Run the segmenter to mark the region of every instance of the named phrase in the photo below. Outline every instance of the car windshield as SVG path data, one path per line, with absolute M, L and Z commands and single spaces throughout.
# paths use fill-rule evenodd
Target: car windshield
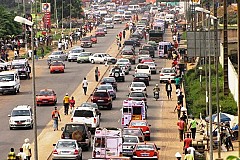
M 150 50 L 154 49 L 150 46 L 144 46 L 143 49 Z
M 12 69 L 20 69 L 25 67 L 25 65 L 23 64 L 13 64 L 12 67 Z
M 149 69 L 149 66 L 147 65 L 139 65 L 138 64 L 137 69 Z
M 104 77 L 103 82 L 110 82 L 111 83 L 116 82 L 115 78 L 105 78 Z
M 14 79 L 14 74 L 7 74 L 5 75 L 0 75 L 0 82 L 9 81 L 13 81 Z
M 133 121 L 133 123 L 132 121 L 130 125 L 133 126 L 147 126 L 146 122 L 140 121 Z
M 84 37 L 83 36 L 82 41 L 90 41 L 90 37 Z
M 58 55 L 62 54 L 62 52 L 53 52 L 52 55 Z
M 150 62 L 144 62 L 144 64 L 146 64 L 150 66 L 155 66 L 155 64 Z
M 90 56 L 90 53 L 84 53 L 80 54 L 81 57 L 85 57 Z
M 147 78 L 149 76 L 145 73 L 137 73 L 136 72 L 135 77 L 143 77 Z
M 97 88 L 100 90 L 113 90 L 112 86 L 110 85 L 102 85 Z
M 107 92 L 95 92 L 93 96 L 96 97 L 108 97 L 108 96 Z
M 30 116 L 30 114 L 29 110 L 13 110 L 11 115 L 12 117 L 21 116 Z
M 170 69 L 163 69 L 162 72 L 165 73 L 174 73 L 174 70 Z
M 52 61 L 51 66 L 63 66 L 63 63 L 61 62 L 53 62 Z
M 145 87 L 145 84 L 143 83 L 134 83 L 133 82 L 132 87 Z
M 133 55 L 133 52 L 131 51 L 124 51 L 123 50 L 122 55 Z
M 85 128 L 83 124 L 67 124 L 65 128 L 65 131 L 68 132 L 73 132 L 77 130 L 80 130 L 78 131 L 82 132 L 86 129 Z
M 124 142 L 131 143 L 138 143 L 138 137 L 125 137 L 123 138 Z
M 149 51 L 145 50 L 141 50 L 139 53 L 139 55 L 144 55 L 149 54 Z
M 145 144 L 143 145 L 137 145 L 137 148 L 135 149 L 140 150 L 154 150 L 154 146 L 152 145 Z
M 80 107 L 89 107 L 98 108 L 97 104 L 95 103 L 82 103 Z
M 131 92 L 129 97 L 144 97 L 144 93 L 140 92 Z
M 95 32 L 104 32 L 103 29 L 99 29 Z
M 142 60 L 152 60 L 152 58 L 150 57 L 143 57 Z M 146 69 L 147 69 L 147 68 L 146 67 Z
M 75 49 L 70 52 L 72 53 L 80 53 L 84 50 L 79 49 Z
M 53 96 L 54 95 L 53 91 L 45 90 L 41 90 L 43 91 L 40 91 L 39 95 L 42 96 Z
M 94 117 L 93 111 L 87 110 L 75 110 L 73 117 Z
M 71 149 L 69 148 L 74 149 L 76 148 L 76 143 L 73 141 L 58 141 L 57 145 L 55 146 L 58 148 L 62 148 Z

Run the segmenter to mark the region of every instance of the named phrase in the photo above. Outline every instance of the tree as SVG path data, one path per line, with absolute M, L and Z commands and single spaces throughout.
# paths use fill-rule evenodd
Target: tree
M 14 21 L 15 14 L 6 10 L 3 6 L 0 6 L 0 25 L 1 23 L 0 28 L 0 37 L 4 37 L 8 35 L 15 35 L 19 34 L 21 30 L 20 29 L 21 25 Z

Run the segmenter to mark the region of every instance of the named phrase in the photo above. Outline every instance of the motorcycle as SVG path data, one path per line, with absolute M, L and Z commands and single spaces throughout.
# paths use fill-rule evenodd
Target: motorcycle
M 156 102 L 159 98 L 159 92 L 157 91 L 154 92 L 154 97 L 156 100 Z

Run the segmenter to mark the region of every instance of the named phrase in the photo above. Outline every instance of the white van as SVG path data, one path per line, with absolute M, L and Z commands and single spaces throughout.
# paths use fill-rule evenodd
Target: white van
M 159 42 L 158 50 L 159 58 L 167 58 L 168 54 L 168 52 L 169 48 L 173 45 L 172 44 L 171 42 Z
M 128 11 L 131 11 L 132 13 L 136 13 L 140 10 L 140 6 L 138 5 L 129 5 L 128 7 Z
M 5 93 L 10 93 L 8 92 L 15 94 L 19 93 L 20 89 L 20 79 L 18 73 L 18 71 L 16 70 L 12 70 L 10 71 L 6 71 L 0 72 L 0 93 L 4 94 Z

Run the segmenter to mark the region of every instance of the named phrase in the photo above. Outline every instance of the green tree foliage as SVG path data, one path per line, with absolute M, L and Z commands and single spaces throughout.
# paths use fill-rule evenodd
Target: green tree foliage
M 10 12 L 7 10 L 2 6 L 0 6 L 0 25 L 1 23 L 0 28 L 0 37 L 3 37 L 9 35 L 16 35 L 20 33 L 20 29 L 21 25 L 19 23 L 15 22 L 14 21 L 14 17 L 16 16 L 15 14 Z

